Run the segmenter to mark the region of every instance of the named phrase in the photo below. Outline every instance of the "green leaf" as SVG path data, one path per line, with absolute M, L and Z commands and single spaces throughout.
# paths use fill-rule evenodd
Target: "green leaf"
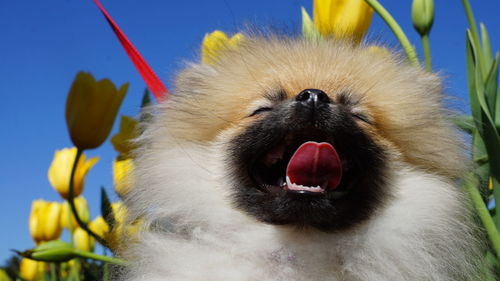
M 58 240 L 52 240 L 38 246 L 32 249 L 27 250 L 23 252 L 15 251 L 15 252 L 24 257 L 38 261 L 57 262 L 69 261 L 75 257 L 74 250 L 73 246 L 69 243 Z
M 320 38 L 321 38 L 321 36 L 319 32 L 316 28 L 314 24 L 309 15 L 305 9 L 305 8 L 301 7 L 302 17 L 302 33 L 304 38 L 310 40 L 316 40 Z
M 493 62 L 493 52 L 492 52 L 490 40 L 486 28 L 483 23 L 480 23 L 482 45 L 485 68 L 488 69 L 490 68 Z
M 497 58 L 489 70 L 484 76 L 481 69 L 484 69 L 484 62 L 478 59 L 481 53 L 478 45 L 474 43 L 473 37 L 469 29 L 467 32 L 467 50 L 466 54 L 467 64 L 467 73 L 469 84 L 469 93 L 472 112 L 478 133 L 481 136 L 489 162 L 490 174 L 493 180 L 494 194 L 496 202 L 500 202 L 500 137 L 496 128 L 496 125 L 490 110 L 487 99 L 492 103 L 492 96 L 496 98 L 498 89 L 497 85 L 498 67 L 498 60 Z M 500 215 L 495 218 L 495 226 L 500 227 Z M 496 213 L 500 213 L 500 204 L 496 204 Z M 474 136 L 474 144 L 478 143 L 477 136 Z M 473 156 L 476 160 L 477 155 Z
M 101 214 L 104 219 L 111 229 L 114 227 L 115 223 L 115 219 L 110 201 L 106 191 L 104 187 L 102 185 L 101 190 Z
M 469 134 L 472 134 L 475 127 L 474 126 L 474 121 L 471 115 L 462 115 L 460 116 L 453 116 L 451 119 L 452 122 L 460 129 L 465 132 Z
M 148 89 L 146 88 L 143 95 L 141 103 L 141 109 L 145 107 L 146 106 L 152 105 L 151 104 L 151 100 Z
M 496 104 L 498 85 L 498 56 L 493 62 L 493 63 L 490 69 L 486 78 L 485 85 L 484 94 L 486 98 L 488 104 L 489 112 L 490 110 L 492 117 L 493 115 L 496 119 Z M 496 120 L 492 118 L 494 122 Z
M 471 32 L 467 29 L 466 36 L 466 55 L 467 77 L 469 89 L 469 101 L 473 118 L 480 135 L 482 130 L 482 119 L 480 106 L 479 101 L 476 94 L 476 63 L 475 48 Z
M 473 158 L 474 162 L 479 164 L 480 163 L 484 162 L 484 159 L 488 159 L 488 154 L 487 156 L 485 145 L 483 140 L 477 129 L 474 129 L 472 136 L 473 136 L 473 142 L 472 140 L 473 146 Z
M 485 267 L 484 272 L 485 270 L 486 281 L 494 281 L 498 280 L 495 276 L 494 270 L 490 270 L 499 266 L 500 266 L 500 265 L 499 261 L 491 251 L 487 251 L 485 258 Z
M 498 74 L 499 58 L 498 53 L 491 66 L 485 81 L 485 93 L 492 116 L 494 116 L 494 121 L 499 123 L 500 119 L 500 114 L 497 109 L 498 91 Z
M 141 106 L 140 115 L 139 119 L 140 123 L 145 123 L 149 122 L 152 118 L 152 114 L 146 109 L 145 108 L 150 105 L 151 105 L 151 100 L 150 98 L 148 89 L 146 88 L 143 95 Z M 142 130 L 140 125 L 139 128 L 139 133 L 142 134 Z
M 500 184 L 499 180 L 495 177 L 492 178 L 493 186 L 493 195 L 495 199 L 495 214 L 500 214 L 500 208 L 498 202 L 500 202 Z M 500 228 L 500 215 L 496 215 L 492 218 L 495 222 L 497 228 Z
M 496 109 L 495 116 L 495 121 L 497 129 L 500 129 L 500 86 L 497 90 L 496 98 L 496 102 L 495 109 Z M 498 57 L 498 54 L 497 55 Z

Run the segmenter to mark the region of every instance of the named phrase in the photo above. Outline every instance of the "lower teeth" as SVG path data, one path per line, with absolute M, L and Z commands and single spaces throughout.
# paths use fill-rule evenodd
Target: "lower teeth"
M 286 184 L 289 190 L 301 191 L 318 192 L 322 192 L 325 190 L 319 186 L 307 186 L 296 184 L 291 182 L 290 178 L 287 175 L 286 180 Z

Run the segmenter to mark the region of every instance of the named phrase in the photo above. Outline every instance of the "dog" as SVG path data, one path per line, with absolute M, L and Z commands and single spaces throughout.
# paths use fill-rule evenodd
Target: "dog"
M 178 74 L 172 94 L 167 101 L 152 107 L 152 117 L 138 141 L 140 147 L 135 153 L 135 188 L 125 197 L 130 222 L 142 218 L 144 226 L 138 237 L 119 253 L 131 263 L 120 280 L 371 280 L 482 280 L 484 247 L 468 198 L 458 186 L 457 181 L 467 169 L 466 150 L 443 105 L 442 82 L 440 77 L 408 63 L 400 55 L 375 53 L 367 46 L 340 40 L 309 40 L 276 36 L 248 35 L 238 48 L 225 50 L 213 64 L 191 63 Z

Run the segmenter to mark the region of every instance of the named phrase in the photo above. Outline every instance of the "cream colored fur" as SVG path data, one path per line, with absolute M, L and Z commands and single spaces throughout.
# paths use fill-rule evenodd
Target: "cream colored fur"
M 299 40 L 251 39 L 238 51 L 226 52 L 216 66 L 193 65 L 181 74 L 170 100 L 153 108 L 154 119 L 139 140 L 141 147 L 136 154 L 136 186 L 126 198 L 130 221 L 140 218 L 146 221 L 137 241 L 129 243 L 119 254 L 131 261 L 131 265 L 120 279 L 133 281 L 187 280 L 371 280 L 482 280 L 479 270 L 483 254 L 477 228 L 472 221 L 467 199 L 454 184 L 454 178 L 464 170 L 460 140 L 442 115 L 440 81 L 435 76 L 401 62 L 396 58 L 371 54 L 365 47 L 354 47 L 346 43 L 329 41 L 312 43 Z M 390 155 L 387 175 L 392 197 L 370 219 L 351 229 L 335 233 L 326 233 L 314 230 L 264 224 L 235 208 L 230 200 L 231 184 L 226 165 L 227 141 L 252 121 L 245 118 L 262 97 L 263 91 L 277 86 L 283 87 L 290 96 L 306 88 L 318 88 L 330 93 L 346 89 L 361 100 L 359 109 L 369 113 L 376 125 L 364 128 Z

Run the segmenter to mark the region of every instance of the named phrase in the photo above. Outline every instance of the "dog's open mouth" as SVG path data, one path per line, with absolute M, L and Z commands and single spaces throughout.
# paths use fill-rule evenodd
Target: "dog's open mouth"
M 250 172 L 252 177 L 261 190 L 274 193 L 279 192 L 284 192 L 312 195 L 322 195 L 328 190 L 335 190 L 340 183 L 342 175 L 342 166 L 340 158 L 333 145 L 334 140 L 321 131 L 315 130 L 305 130 L 298 132 L 289 134 L 275 146 L 259 157 L 251 168 Z

